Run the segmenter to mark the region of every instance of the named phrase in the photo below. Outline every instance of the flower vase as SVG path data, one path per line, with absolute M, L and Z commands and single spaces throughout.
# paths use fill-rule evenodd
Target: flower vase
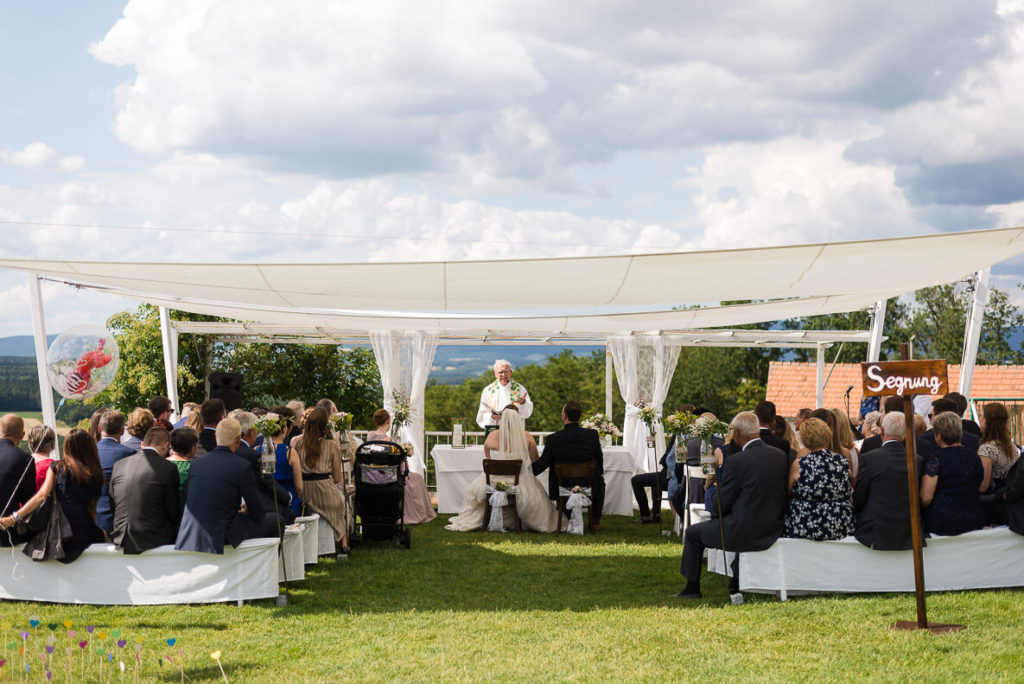
M 612 446 L 612 434 L 601 434 L 600 437 L 602 447 L 606 448 Z
M 265 475 L 273 475 L 275 471 L 276 461 L 275 445 L 272 442 L 269 436 L 265 436 L 263 442 L 261 450 L 261 472 Z
M 677 432 L 674 436 L 674 450 L 677 464 L 685 463 L 687 456 L 686 440 L 683 434 Z
M 709 441 L 701 440 L 700 462 L 704 475 L 711 475 L 715 474 L 717 462 L 714 452 L 714 445 Z

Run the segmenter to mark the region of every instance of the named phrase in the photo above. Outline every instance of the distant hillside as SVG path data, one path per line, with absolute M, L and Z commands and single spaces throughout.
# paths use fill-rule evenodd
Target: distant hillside
M 30 335 L 23 335 L 19 336 L 12 336 L 0 338 L 0 356 L 25 356 L 34 358 L 35 354 L 34 347 L 34 338 Z M 47 346 L 55 339 L 57 335 L 52 334 L 47 336 Z
M 559 353 L 564 347 L 554 345 L 520 346 L 482 345 L 453 346 L 439 345 L 436 352 L 434 362 L 431 369 L 430 378 L 441 384 L 458 384 L 470 377 L 476 377 L 483 372 L 491 369 L 496 359 L 507 359 L 514 368 L 530 364 L 544 364 L 548 356 Z M 587 355 L 596 350 L 603 352 L 603 347 L 589 346 L 573 346 L 568 348 L 577 356 Z

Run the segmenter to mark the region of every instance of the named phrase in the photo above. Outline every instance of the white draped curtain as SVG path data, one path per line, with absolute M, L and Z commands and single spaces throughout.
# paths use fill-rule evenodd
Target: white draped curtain
M 632 454 L 636 470 L 649 472 L 657 469 L 658 458 L 665 449 L 665 435 L 660 422 L 656 425 L 655 453 L 651 453 L 647 446 L 648 428 L 640 418 L 640 410 L 635 405 L 642 400 L 653 408 L 657 416 L 661 416 L 665 399 L 678 361 L 681 345 L 678 339 L 672 336 L 652 335 L 623 335 L 609 337 L 607 343 L 612 359 L 621 394 L 626 406 L 623 433 L 624 446 Z
M 425 388 L 438 343 L 438 332 L 410 332 L 370 331 L 370 339 L 381 378 L 384 408 L 394 416 L 394 399 L 396 392 L 409 398 L 410 415 L 408 423 L 402 427 L 398 440 L 414 444 L 415 452 L 409 463 L 410 471 L 421 473 L 425 472 L 424 448 Z

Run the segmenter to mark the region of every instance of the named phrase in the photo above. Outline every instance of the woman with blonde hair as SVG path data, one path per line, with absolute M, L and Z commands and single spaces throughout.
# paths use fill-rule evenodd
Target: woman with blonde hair
M 852 501 L 852 487 L 846 458 L 832 450 L 833 437 L 829 426 L 820 418 L 812 417 L 802 422 L 799 433 L 807 453 L 801 452 L 791 466 L 788 485 L 791 498 L 786 513 L 784 525 L 784 536 L 818 540 L 836 540 L 853 534 L 855 527 L 855 516 Z
M 848 415 L 842 409 L 834 408 L 832 412 L 835 418 L 835 429 L 834 444 L 839 447 L 840 453 L 847 457 L 850 463 L 851 471 L 851 476 L 855 481 L 859 468 L 859 452 L 857 448 L 852 426 Z

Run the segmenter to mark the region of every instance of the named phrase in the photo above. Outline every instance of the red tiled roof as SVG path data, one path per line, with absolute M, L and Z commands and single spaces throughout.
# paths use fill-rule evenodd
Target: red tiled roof
M 815 393 L 816 363 L 770 362 L 766 399 L 775 403 L 778 415 L 793 417 L 802 408 L 816 408 Z M 977 365 L 975 369 L 971 392 L 972 398 L 1003 398 L 1024 397 L 1024 365 Z M 826 363 L 825 374 L 828 379 L 824 392 L 824 406 L 828 408 L 845 408 L 844 395 L 849 386 L 853 385 L 850 395 L 851 412 L 859 407 L 862 396 L 860 364 L 836 364 L 830 379 L 828 375 L 830 366 Z M 951 390 L 956 389 L 959 381 L 960 365 L 948 365 L 948 383 Z

